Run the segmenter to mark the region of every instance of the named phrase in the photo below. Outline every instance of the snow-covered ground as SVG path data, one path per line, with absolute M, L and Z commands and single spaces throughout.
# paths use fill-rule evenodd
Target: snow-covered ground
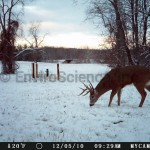
M 45 70 L 49 68 L 51 75 L 52 73 L 51 80 L 41 78 L 36 81 L 31 80 L 27 77 L 31 72 L 31 62 L 19 62 L 20 66 L 17 75 L 11 75 L 8 82 L 2 82 L 8 78 L 0 75 L 1 80 L 0 85 L 0 141 L 3 142 L 13 141 L 18 142 L 68 142 L 72 141 L 77 142 L 124 142 L 131 141 L 138 142 L 142 141 L 146 142 L 150 141 L 150 94 L 149 92 L 142 108 L 138 107 L 141 98 L 140 95 L 132 85 L 124 88 L 122 95 L 120 108 L 117 105 L 117 97 L 114 97 L 111 107 L 108 107 L 110 92 L 108 92 L 101 97 L 93 107 L 89 107 L 89 95 L 85 96 L 78 96 L 82 90 L 78 87 L 83 87 L 83 84 L 79 81 L 84 81 L 88 76 L 94 87 L 98 83 L 98 79 L 102 78 L 103 75 L 110 70 L 106 65 L 94 64 L 60 64 L 61 78 L 62 82 L 55 80 L 56 68 L 56 64 L 44 63 L 39 63 L 39 70 L 40 74 L 45 74 Z M 99 78 L 97 79 L 92 79 L 92 74 L 94 78 Z M 98 77 L 97 74 L 101 74 Z

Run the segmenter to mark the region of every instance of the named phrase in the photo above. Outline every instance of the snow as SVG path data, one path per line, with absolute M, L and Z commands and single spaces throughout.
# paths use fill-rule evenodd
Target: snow
M 101 96 L 97 102 L 93 107 L 89 107 L 89 95 L 83 96 L 77 96 L 82 92 L 79 87 L 83 87 L 83 84 L 79 81 L 83 81 L 87 82 L 86 78 L 88 74 L 92 74 L 95 76 L 98 74 L 102 74 L 99 79 L 103 77 L 104 74 L 110 70 L 107 65 L 95 64 L 60 64 L 60 70 L 63 77 L 61 82 L 54 79 L 51 81 L 45 78 L 45 79 L 30 80 L 29 78 L 24 79 L 24 74 L 31 74 L 31 62 L 17 62 L 21 65 L 16 75 L 10 75 L 10 80 L 7 82 L 3 82 L 2 73 L 0 76 L 0 89 L 1 93 L 0 104 L 0 141 L 3 142 L 56 142 L 114 142 L 150 142 L 150 132 L 149 128 L 150 122 L 150 96 L 148 91 L 147 96 L 142 108 L 138 107 L 141 98 L 140 95 L 132 85 L 124 88 L 121 99 L 121 106 L 117 106 L 117 97 L 114 97 L 111 107 L 108 106 L 110 91 Z M 56 64 L 52 63 L 39 63 L 39 72 L 44 75 L 47 68 L 53 76 L 56 76 Z M 98 80 L 89 79 L 95 87 L 99 81 Z M 4 79 L 7 79 L 6 75 Z

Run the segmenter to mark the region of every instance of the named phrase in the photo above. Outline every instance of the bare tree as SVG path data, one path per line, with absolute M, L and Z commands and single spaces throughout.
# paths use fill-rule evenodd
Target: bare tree
M 15 45 L 15 41 L 17 33 L 17 30 L 19 26 L 19 15 L 22 14 L 23 7 L 25 3 L 25 0 L 0 0 L 0 40 L 0 49 L 1 59 L 3 68 L 3 73 L 7 74 L 14 73 L 15 73 L 15 62 L 14 57 Z M 19 9 L 20 7 L 20 11 Z
M 115 62 L 119 65 L 139 65 L 141 60 L 141 55 L 145 49 L 143 46 L 147 46 L 148 44 L 148 40 L 150 35 L 148 34 L 150 22 L 150 1 L 148 0 L 123 0 L 125 1 L 119 0 L 84 0 L 89 3 L 87 10 L 87 19 L 94 19 L 94 20 L 98 26 L 102 26 L 102 23 L 105 28 L 106 28 L 109 44 L 112 43 L 112 51 L 114 54 Z
M 47 33 L 43 35 L 40 34 L 40 30 L 41 24 L 40 22 L 33 22 L 29 28 L 29 38 L 30 36 L 32 40 L 29 41 L 28 38 L 25 38 L 25 39 L 28 43 L 30 46 L 30 47 L 35 48 L 39 48 L 44 41 L 45 37 L 46 37 Z
M 87 12 L 88 19 L 94 18 L 96 17 L 98 21 L 98 25 L 99 24 L 101 23 L 102 26 L 101 20 L 109 33 L 109 36 L 108 34 L 109 39 L 113 39 L 110 41 L 116 41 L 111 44 L 113 44 L 113 48 L 116 50 L 115 53 L 117 59 L 116 59 L 118 63 L 116 64 L 120 65 L 124 65 L 128 63 L 129 64 L 133 64 L 130 51 L 129 50 L 127 46 L 126 39 L 126 33 L 122 19 L 122 14 L 121 10 L 122 6 L 120 1 L 116 0 L 105 0 L 101 1 L 99 0 L 95 0 L 90 2 L 90 5 Z

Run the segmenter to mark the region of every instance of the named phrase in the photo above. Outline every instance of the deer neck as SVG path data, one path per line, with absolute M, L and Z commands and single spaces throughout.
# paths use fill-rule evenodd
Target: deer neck
M 108 86 L 110 85 L 106 85 L 99 83 L 95 88 L 95 90 L 94 90 L 97 97 L 99 97 L 108 91 L 112 89 Z

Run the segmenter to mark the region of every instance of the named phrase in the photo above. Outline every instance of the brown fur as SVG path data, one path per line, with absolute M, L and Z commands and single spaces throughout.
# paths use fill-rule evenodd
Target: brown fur
M 132 84 L 136 87 L 137 91 L 141 94 L 141 101 L 139 105 L 139 107 L 142 107 L 143 104 L 147 94 L 145 90 L 146 89 L 150 91 L 150 84 L 146 85 L 149 81 L 150 83 L 150 69 L 146 67 L 140 66 L 127 66 L 125 67 L 112 69 L 110 72 L 108 72 L 98 84 L 95 88 L 94 91 L 97 91 L 92 95 L 90 95 L 90 106 L 93 106 L 100 96 L 104 94 L 106 92 L 110 90 L 112 90 L 110 97 L 109 105 L 107 106 L 111 106 L 111 103 L 113 98 L 115 94 L 118 94 L 118 105 L 120 105 L 121 91 L 122 87 L 123 88 L 127 85 Z

